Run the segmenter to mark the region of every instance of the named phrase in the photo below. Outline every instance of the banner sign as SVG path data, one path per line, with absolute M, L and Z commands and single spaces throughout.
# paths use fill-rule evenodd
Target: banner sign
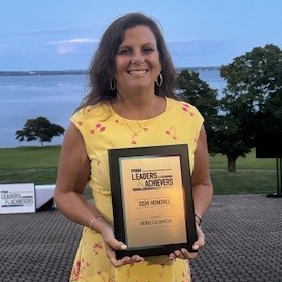
M 0 184 L 0 191 L 1 195 L 0 200 L 0 214 L 26 213 L 35 213 L 35 188 L 33 183 L 22 183 L 20 184 Z

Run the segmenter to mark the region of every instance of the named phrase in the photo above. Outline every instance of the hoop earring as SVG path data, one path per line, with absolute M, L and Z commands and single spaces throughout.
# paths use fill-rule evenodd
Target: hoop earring
M 163 77 L 161 73 L 159 73 L 159 75 L 156 80 L 156 85 L 160 87 L 161 85 L 162 87 L 163 81 Z
M 110 88 L 113 92 L 116 88 L 116 81 L 114 77 L 110 79 Z

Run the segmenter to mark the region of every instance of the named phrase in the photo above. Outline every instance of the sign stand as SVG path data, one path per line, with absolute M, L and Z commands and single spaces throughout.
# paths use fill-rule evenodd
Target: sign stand
M 268 197 L 275 198 L 282 198 L 282 166 L 281 162 L 282 156 L 282 131 L 278 132 L 279 131 L 273 132 L 257 132 L 256 137 L 256 157 L 259 158 L 276 158 L 276 162 L 277 182 L 277 192 L 267 194 L 266 196 Z
M 266 197 L 277 198 L 282 198 L 282 165 L 281 158 L 276 158 L 276 162 L 277 178 L 277 192 L 267 194 Z

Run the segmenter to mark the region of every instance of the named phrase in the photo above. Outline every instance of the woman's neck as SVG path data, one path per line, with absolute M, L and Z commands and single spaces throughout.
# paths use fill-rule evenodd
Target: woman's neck
M 157 96 L 153 93 L 147 93 L 129 94 L 125 95 L 124 93 L 118 93 L 117 97 L 112 104 L 113 108 L 117 114 L 127 119 L 134 119 L 138 120 L 149 119 L 154 117 L 162 113 L 165 109 L 166 103 L 165 99 Z

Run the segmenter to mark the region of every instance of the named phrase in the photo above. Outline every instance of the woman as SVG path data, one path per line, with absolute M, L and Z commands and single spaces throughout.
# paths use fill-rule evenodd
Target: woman
M 73 266 L 70 281 L 155 281 L 190 281 L 190 274 L 187 259 L 195 258 L 197 253 L 189 253 L 184 249 L 178 250 L 168 256 L 160 256 L 144 258 L 137 255 L 116 260 L 115 250 L 127 249 L 124 243 L 115 240 L 112 223 L 113 218 L 111 200 L 107 149 L 117 148 L 180 144 L 186 143 L 189 147 L 189 158 L 197 226 L 198 240 L 192 247 L 196 250 L 202 248 L 205 242 L 205 237 L 198 223 L 209 207 L 212 197 L 212 186 L 209 173 L 207 142 L 202 117 L 195 107 L 183 102 L 177 101 L 173 93 L 175 74 L 173 66 L 163 38 L 155 22 L 141 13 L 132 13 L 115 20 L 104 34 L 94 57 L 90 70 L 91 90 L 80 107 L 71 118 L 71 123 L 66 133 L 62 149 L 55 195 L 56 204 L 63 214 L 71 220 L 85 226 Z M 94 207 L 83 196 L 84 188 L 88 181 L 94 197 Z

